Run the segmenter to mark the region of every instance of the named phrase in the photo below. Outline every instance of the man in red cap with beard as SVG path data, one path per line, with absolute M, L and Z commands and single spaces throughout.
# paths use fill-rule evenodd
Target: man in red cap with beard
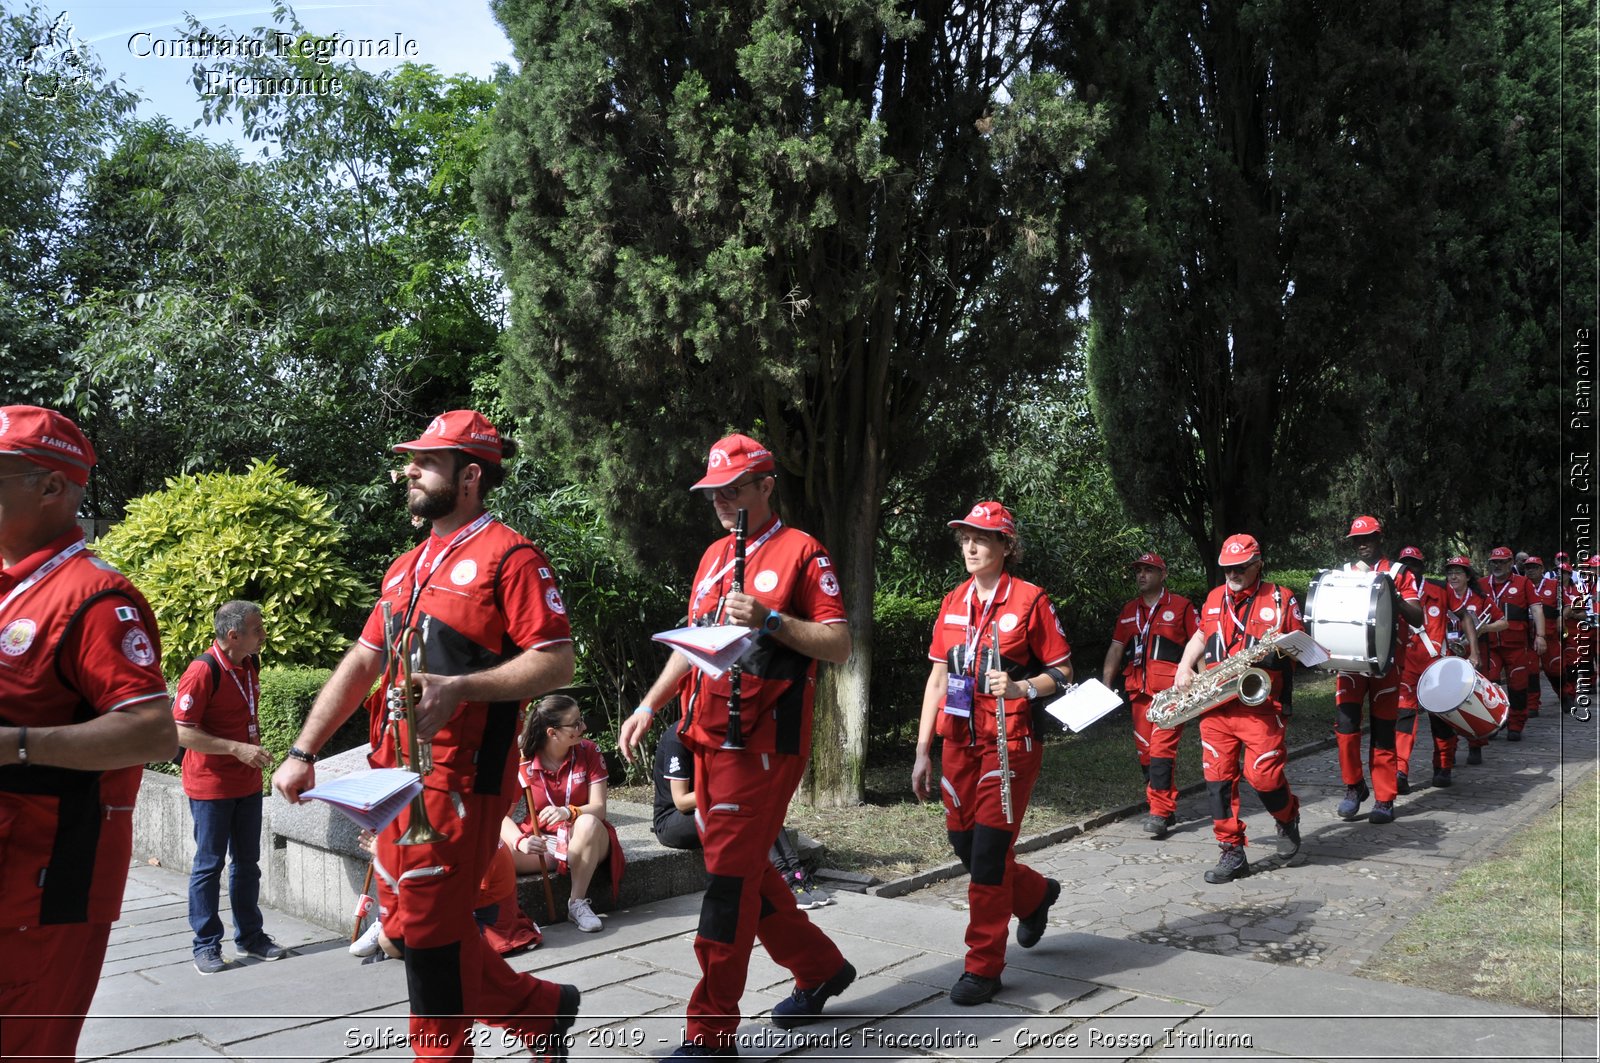
M 1164 838 L 1176 819 L 1175 759 L 1184 724 L 1170 729 L 1154 727 L 1145 715 L 1155 695 L 1171 687 L 1185 647 L 1198 628 L 1199 613 L 1189 600 L 1166 589 L 1167 566 L 1159 555 L 1149 551 L 1131 563 L 1139 594 L 1124 605 L 1115 625 L 1111 643 L 1103 665 L 1102 680 L 1109 688 L 1120 670 L 1132 717 L 1136 752 L 1146 778 L 1148 814 L 1142 822 L 1142 830 L 1156 839 Z
M 88 550 L 76 517 L 96 453 L 74 422 L 56 411 L 30 406 L 0 406 L 0 747 L 0 946 L 0 1044 L 8 1060 L 75 1059 L 78 1037 L 101 971 L 112 923 L 119 917 L 132 851 L 132 814 L 145 762 L 170 759 L 178 749 L 155 620 L 146 599 L 127 579 Z
M 684 1042 L 674 1056 L 737 1056 L 734 1040 L 752 947 L 758 936 L 770 957 L 795 975 L 795 990 L 772 1009 L 773 1024 L 785 1029 L 818 1021 L 825 1001 L 846 989 L 857 973 L 834 944 L 796 905 L 795 895 L 767 858 L 809 757 L 817 661 L 843 663 L 852 653 L 852 641 L 832 560 L 816 538 L 784 524 L 774 509 L 776 462 L 767 448 L 746 435 L 730 435 L 711 446 L 705 476 L 690 487 L 710 500 L 721 528 L 732 533 L 740 510 L 747 515 L 744 587 L 735 589 L 737 535 L 727 534 L 707 547 L 697 571 L 688 603 L 689 623 L 739 625 L 758 633 L 741 659 L 738 742 L 731 724 L 732 670 L 713 677 L 675 652 L 637 709 L 619 730 L 619 748 L 631 763 L 656 714 L 676 696 L 683 710 L 677 733 L 694 758 L 696 811 L 709 879 L 694 947 L 702 975 L 689 1000 Z
M 1291 791 L 1285 771 L 1287 747 L 1282 695 L 1294 661 L 1282 654 L 1270 653 L 1255 665 L 1270 674 L 1270 689 L 1260 704 L 1248 705 L 1236 697 L 1199 716 L 1204 773 L 1221 857 L 1217 866 L 1204 874 L 1206 882 L 1223 883 L 1248 874 L 1245 825 L 1240 813 L 1238 786 L 1242 774 L 1276 823 L 1278 855 L 1286 859 L 1298 853 L 1301 840 L 1298 798 Z M 1210 592 L 1200 612 L 1199 627 L 1186 646 L 1173 685 L 1182 689 L 1198 679 L 1195 669 L 1203 658 L 1208 670 L 1253 647 L 1271 633 L 1305 630 L 1299 603 L 1290 589 L 1262 580 L 1263 554 L 1254 536 L 1240 534 L 1227 538 L 1218 557 L 1225 583 Z
M 398 767 L 396 745 L 409 749 L 413 738 L 431 743 L 432 770 L 424 776 L 423 806 L 439 840 L 401 844 L 402 829 L 418 826 L 415 812 L 405 811 L 379 834 L 373 855 L 385 951 L 405 960 L 411 1013 L 409 1046 L 418 1058 L 470 1058 L 473 1019 L 503 1027 L 541 1057 L 566 1058 L 565 1037 L 577 1014 L 579 990 L 515 972 L 483 939 L 472 918 L 481 884 L 499 845 L 499 828 L 516 795 L 518 715 L 531 699 L 570 682 L 574 666 L 570 627 L 552 568 L 540 549 L 486 512 L 485 498 L 504 478 L 503 464 L 516 450 L 481 413 L 455 409 L 435 418 L 419 438 L 392 447 L 406 457 L 407 506 L 413 516 L 432 523 L 427 540 L 392 563 L 362 633 L 323 688 L 287 758 L 273 775 L 273 787 L 294 804 L 314 785 L 316 752 L 365 699 L 382 674 L 383 682 L 371 703 L 373 767 Z M 391 719 L 387 694 L 402 693 L 397 657 L 410 650 L 410 635 L 421 645 L 428 669 L 412 673 L 416 736 L 405 718 Z

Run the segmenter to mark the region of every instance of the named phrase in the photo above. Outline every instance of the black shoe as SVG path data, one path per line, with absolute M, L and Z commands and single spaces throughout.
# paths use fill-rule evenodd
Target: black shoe
M 1243 845 L 1221 844 L 1221 855 L 1218 865 L 1204 873 L 1205 882 L 1216 884 L 1224 883 L 1249 875 L 1249 867 Z
M 1280 822 L 1276 823 L 1277 837 L 1276 850 L 1278 855 L 1286 859 L 1297 854 L 1301 845 L 1300 818 L 1297 814 L 1294 819 L 1287 823 Z
M 1061 895 L 1061 886 L 1057 880 L 1047 879 L 1044 897 L 1034 911 L 1018 920 L 1016 935 L 1018 944 L 1024 948 L 1031 948 L 1039 942 L 1046 928 L 1049 910 Z
M 790 996 L 773 1007 L 771 1017 L 773 1025 L 786 1030 L 819 1021 L 825 1001 L 842 992 L 856 979 L 857 970 L 846 960 L 837 973 L 819 986 L 809 989 L 795 988 Z
M 530 1038 L 527 1044 L 534 1060 L 563 1061 L 568 1059 L 571 1042 L 570 1032 L 577 1018 L 581 995 L 577 986 L 563 983 L 559 988 L 559 997 L 551 1031 Z
M 228 965 L 223 959 L 219 948 L 214 947 L 201 950 L 194 954 L 193 960 L 196 970 L 202 975 L 211 975 L 227 969 Z
M 1471 747 L 1468 751 L 1466 761 L 1468 765 L 1480 765 L 1483 761 L 1482 749 L 1479 747 Z
M 1411 788 L 1407 772 L 1398 772 L 1396 781 L 1397 783 L 1397 793 L 1401 795 L 1407 795 L 1411 793 Z
M 1158 840 L 1162 839 L 1167 836 L 1169 830 L 1176 822 L 1176 815 L 1161 816 L 1152 813 L 1146 816 L 1141 822 L 1141 828 L 1143 832 Z
M 1452 785 L 1451 772 L 1449 769 L 1439 769 L 1434 771 L 1432 781 L 1432 785 L 1437 788 L 1447 788 Z
M 1369 817 L 1369 823 L 1381 825 L 1392 823 L 1395 817 L 1393 801 L 1376 801 Z
M 1336 814 L 1342 819 L 1349 821 L 1358 818 L 1360 804 L 1368 798 L 1370 791 L 1364 779 L 1355 784 L 1347 786 L 1344 798 L 1337 807 Z
M 950 991 L 949 995 L 952 1003 L 961 1006 L 973 1006 L 990 1001 L 1002 987 L 1000 979 L 987 977 L 970 972 L 964 972 Z
M 263 933 L 257 937 L 248 945 L 236 946 L 240 954 L 264 961 L 275 961 L 290 955 L 289 950 L 275 943 L 271 937 Z
M 1508 730 L 1506 736 L 1508 742 L 1520 742 L 1522 739 L 1522 732 L 1519 730 Z

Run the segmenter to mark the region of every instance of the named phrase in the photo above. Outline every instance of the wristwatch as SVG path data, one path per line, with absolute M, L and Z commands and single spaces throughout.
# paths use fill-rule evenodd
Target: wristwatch
M 1031 678 L 1024 681 L 1026 699 L 1030 701 L 1034 700 L 1040 695 L 1037 689 Z
M 769 612 L 762 625 L 764 631 L 769 634 L 778 632 L 782 624 L 782 615 L 777 609 L 769 609 Z

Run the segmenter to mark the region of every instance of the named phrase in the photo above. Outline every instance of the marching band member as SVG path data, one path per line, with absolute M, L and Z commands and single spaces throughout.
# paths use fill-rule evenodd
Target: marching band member
M 1446 652 L 1448 622 L 1445 614 L 1447 592 L 1443 584 L 1423 579 L 1424 555 L 1416 546 L 1407 546 L 1400 551 L 1397 562 L 1406 569 L 1419 589 L 1423 622 L 1422 626 L 1402 625 L 1402 633 L 1408 642 L 1401 671 L 1396 728 L 1396 787 L 1399 794 L 1409 794 L 1409 763 L 1414 747 L 1418 715 L 1417 684 L 1422 674 L 1434 659 Z
M 1337 673 L 1335 727 L 1341 777 L 1347 789 L 1335 812 L 1346 821 L 1358 819 L 1360 806 L 1370 793 L 1361 762 L 1361 721 L 1363 702 L 1370 704 L 1370 726 L 1368 758 L 1375 804 L 1368 818 L 1372 824 L 1387 824 L 1394 820 L 1393 802 L 1398 790 L 1395 727 L 1399 711 L 1400 677 L 1405 668 L 1405 644 L 1396 631 L 1394 660 L 1386 671 L 1376 676 L 1346 672 Z M 1345 566 L 1346 570 L 1377 571 L 1389 575 L 1395 591 L 1396 626 L 1423 624 L 1419 590 L 1409 571 L 1382 556 L 1382 527 L 1375 517 L 1363 515 L 1353 519 L 1348 535 L 1358 560 Z
M 741 659 L 737 695 L 732 670 L 714 678 L 675 652 L 640 705 L 619 731 L 619 748 L 631 763 L 659 707 L 676 693 L 684 709 L 678 735 L 694 757 L 696 812 L 709 878 L 694 947 L 702 975 L 689 1000 L 684 1042 L 674 1056 L 737 1056 L 734 1041 L 753 943 L 759 937 L 769 957 L 796 977 L 795 990 L 772 1009 L 772 1023 L 784 1029 L 819 1021 L 825 1001 L 847 989 L 857 973 L 831 939 L 797 907 L 794 892 L 767 858 L 809 759 L 817 661 L 843 663 L 852 653 L 852 640 L 831 557 L 816 538 L 784 524 L 773 508 L 776 468 L 772 453 L 748 435 L 733 435 L 716 442 L 710 450 L 705 476 L 690 488 L 709 498 L 720 525 L 732 534 L 712 542 L 701 559 L 689 601 L 689 619 L 745 626 L 761 633 Z M 739 510 L 747 513 L 749 542 L 742 555 L 751 573 L 742 591 L 737 584 L 745 535 L 737 530 Z
M 1488 656 L 1487 641 L 1489 636 L 1505 629 L 1506 623 L 1498 608 L 1482 587 L 1470 558 L 1459 554 L 1446 562 L 1446 644 L 1449 652 L 1466 658 L 1475 670 L 1483 672 Z M 1435 748 L 1433 785 L 1446 788 L 1451 785 L 1458 735 L 1455 729 L 1434 714 L 1429 714 Z M 1488 738 L 1469 738 L 1467 762 L 1470 766 L 1480 764 Z
M 1270 674 L 1270 693 L 1254 707 L 1235 697 L 1199 716 L 1203 771 L 1212 813 L 1214 835 L 1222 851 L 1217 865 L 1203 874 L 1208 883 L 1224 883 L 1249 874 L 1245 822 L 1239 814 L 1238 784 L 1242 774 L 1276 823 L 1278 855 L 1286 859 L 1298 853 L 1301 841 L 1298 797 L 1291 790 L 1285 770 L 1287 756 L 1286 727 L 1282 698 L 1292 659 L 1271 653 L 1256 665 Z M 1238 533 L 1225 540 L 1218 559 L 1225 583 L 1211 590 L 1200 612 L 1199 628 L 1188 642 L 1176 673 L 1174 687 L 1186 688 L 1197 680 L 1196 668 L 1203 658 L 1209 670 L 1250 649 L 1270 633 L 1306 630 L 1299 602 L 1289 588 L 1263 581 L 1263 554 L 1254 536 Z
M 1535 604 L 1531 607 L 1543 614 L 1546 643 L 1544 652 L 1530 657 L 1530 669 L 1528 687 L 1528 717 L 1538 717 L 1542 698 L 1540 678 L 1541 673 L 1549 680 L 1552 690 L 1558 693 L 1562 687 L 1561 669 L 1563 654 L 1561 631 L 1561 586 L 1557 575 L 1545 571 L 1542 559 L 1537 556 L 1529 556 L 1519 566 L 1522 573 L 1533 587 Z
M 1511 708 L 1505 735 L 1510 742 L 1520 741 L 1528 716 L 1528 686 L 1531 675 L 1536 678 L 1539 658 L 1545 651 L 1545 621 L 1543 611 L 1539 609 L 1533 585 L 1512 567 L 1513 553 L 1508 547 L 1502 546 L 1490 551 L 1488 593 L 1508 622 L 1505 629 L 1490 638 L 1488 663 L 1485 673 L 1491 680 L 1505 683 Z M 1528 635 L 1530 626 L 1535 633 L 1530 646 Z
M 1143 819 L 1142 830 L 1156 839 L 1164 838 L 1176 819 L 1177 788 L 1173 771 L 1183 725 L 1168 729 L 1152 726 L 1146 714 L 1154 695 L 1171 687 L 1184 648 L 1198 628 L 1198 611 L 1189 600 L 1166 589 L 1166 566 L 1161 556 L 1149 551 L 1131 563 L 1139 594 L 1124 605 L 1117 620 L 1102 670 L 1102 680 L 1109 688 L 1120 670 L 1132 716 L 1135 750 L 1146 778 L 1148 815 Z
M 417 1057 L 472 1058 L 470 1030 L 474 1017 L 504 1028 L 541 1054 L 565 1059 L 564 1035 L 576 1019 L 580 991 L 516 972 L 482 938 L 471 913 L 500 840 L 501 821 L 517 797 L 515 743 L 519 710 L 533 697 L 570 682 L 574 664 L 569 624 L 550 564 L 537 547 L 486 512 L 484 498 L 503 478 L 503 461 L 516 450 L 481 413 L 458 409 L 435 418 L 420 438 L 392 447 L 406 457 L 407 506 L 412 515 L 433 523 L 427 541 L 396 559 L 382 581 L 378 606 L 320 694 L 272 785 L 293 804 L 315 784 L 315 754 L 373 688 L 402 629 L 419 633 L 429 669 L 413 672 L 415 736 L 432 741 L 432 767 L 421 795 L 425 817 L 403 811 L 376 839 L 375 864 L 382 929 L 380 939 L 404 956 L 410 1002 L 410 1047 Z M 373 766 L 399 767 L 394 728 L 411 728 L 408 720 L 389 720 L 382 689 L 373 703 Z M 443 836 L 440 840 L 400 845 L 402 828 L 425 818 Z M 392 609 L 394 624 L 386 624 L 384 604 Z
M 1054 608 L 1043 589 L 1017 578 L 1012 570 L 1023 548 L 1011 513 L 997 501 L 979 502 L 965 517 L 951 521 L 969 577 L 943 598 L 928 652 L 932 663 L 923 698 L 911 785 L 918 798 L 926 801 L 933 789 L 932 743 L 935 733 L 943 739 L 939 780 L 951 846 L 969 873 L 969 914 L 964 971 L 949 993 L 952 1003 L 968 1007 L 991 1000 L 1001 986 L 1009 921 L 1018 917 L 1017 944 L 1029 949 L 1040 940 L 1061 887 L 1015 859 L 1014 845 L 1042 760 L 1041 736 L 1035 731 L 1035 703 L 1071 683 L 1070 645 Z M 999 730 L 1003 710 L 1006 764 L 1002 766 Z

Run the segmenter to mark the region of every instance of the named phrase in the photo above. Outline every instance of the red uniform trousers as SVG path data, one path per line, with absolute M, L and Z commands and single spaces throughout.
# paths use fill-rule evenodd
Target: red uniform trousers
M 1043 901 L 1048 886 L 1043 876 L 1015 859 L 1014 844 L 1042 763 L 1042 746 L 1035 738 L 1025 750 L 1022 743 L 1009 744 L 1013 822 L 1007 826 L 1003 812 L 997 747 L 986 741 L 974 746 L 946 739 L 941 755 L 941 787 L 948 831 L 955 851 L 969 871 L 969 921 L 965 939 L 967 949 L 965 971 L 996 979 L 1003 972 L 1010 919 L 1032 914 Z
M 413 818 L 408 808 L 379 835 L 376 851 L 376 874 L 385 935 L 403 944 L 411 1012 L 411 1048 L 416 1058 L 470 1059 L 474 1055 L 469 1033 L 474 1019 L 504 1028 L 541 1054 L 552 1050 L 538 1039 L 553 1028 L 560 986 L 514 970 L 483 938 L 473 916 L 481 884 L 498 844 L 501 821 L 512 805 L 507 795 L 458 794 L 427 788 L 423 792 L 429 820 L 446 838 L 434 844 L 399 846 L 394 843 Z M 465 815 L 459 814 L 454 798 L 459 798 Z
M 1147 769 L 1147 802 L 1151 814 L 1165 817 L 1175 814 L 1178 790 L 1175 784 L 1174 767 L 1180 738 L 1185 724 L 1169 730 L 1157 727 L 1148 721 L 1146 713 L 1153 700 L 1153 695 L 1141 691 L 1129 694 L 1136 750 L 1141 766 Z
M 1415 646 L 1407 656 L 1406 665 L 1400 672 L 1397 700 L 1397 713 L 1395 743 L 1396 772 L 1409 775 L 1410 769 L 1409 764 L 1414 748 L 1419 716 L 1428 715 L 1420 710 L 1416 696 L 1416 688 L 1422 672 L 1435 659 L 1426 656 L 1420 646 Z
M 73 923 L 0 930 L 0 1043 L 7 1061 L 75 1060 L 79 1035 L 98 983 L 111 928 L 111 923 Z
M 1371 774 L 1373 795 L 1377 801 L 1393 801 L 1397 794 L 1396 776 L 1398 769 L 1395 739 L 1396 723 L 1399 713 L 1400 669 L 1392 666 L 1381 676 L 1372 676 L 1356 673 L 1338 673 L 1336 683 L 1336 732 L 1341 778 L 1346 786 L 1356 785 L 1363 780 L 1360 727 L 1363 702 L 1370 703 L 1368 766 Z
M 1548 678 L 1552 689 L 1558 696 L 1562 688 L 1562 653 L 1561 639 L 1553 634 L 1546 636 L 1546 651 L 1542 656 L 1533 651 L 1530 639 L 1529 648 L 1530 669 L 1529 673 L 1527 707 L 1529 716 L 1537 716 L 1540 712 L 1542 697 L 1539 676 L 1541 672 Z M 1556 626 L 1555 620 L 1547 620 L 1547 629 L 1553 632 Z
M 1291 823 L 1299 813 L 1299 801 L 1289 788 L 1284 766 L 1287 758 L 1286 721 L 1280 714 L 1258 712 L 1234 700 L 1199 717 L 1203 774 L 1207 784 L 1213 818 L 1214 835 L 1220 844 L 1247 845 L 1245 824 L 1239 813 L 1238 786 L 1241 775 L 1254 788 L 1270 815 L 1278 822 Z
M 1501 637 L 1487 649 L 1483 674 L 1492 681 L 1503 684 L 1506 688 L 1510 705 L 1507 730 L 1520 733 L 1525 728 L 1528 714 L 1528 692 L 1530 676 L 1537 676 L 1538 656 L 1527 643 L 1508 643 Z M 1482 744 L 1481 740 L 1473 740 L 1468 744 Z
M 696 814 L 709 878 L 694 947 L 702 974 L 688 1001 L 685 1040 L 716 1047 L 730 1043 L 740 1021 L 740 1006 L 754 942 L 759 939 L 772 960 L 792 973 L 799 988 L 816 988 L 838 973 L 846 961 L 835 943 L 796 906 L 794 893 L 768 858 L 808 759 L 802 755 L 695 748 Z

